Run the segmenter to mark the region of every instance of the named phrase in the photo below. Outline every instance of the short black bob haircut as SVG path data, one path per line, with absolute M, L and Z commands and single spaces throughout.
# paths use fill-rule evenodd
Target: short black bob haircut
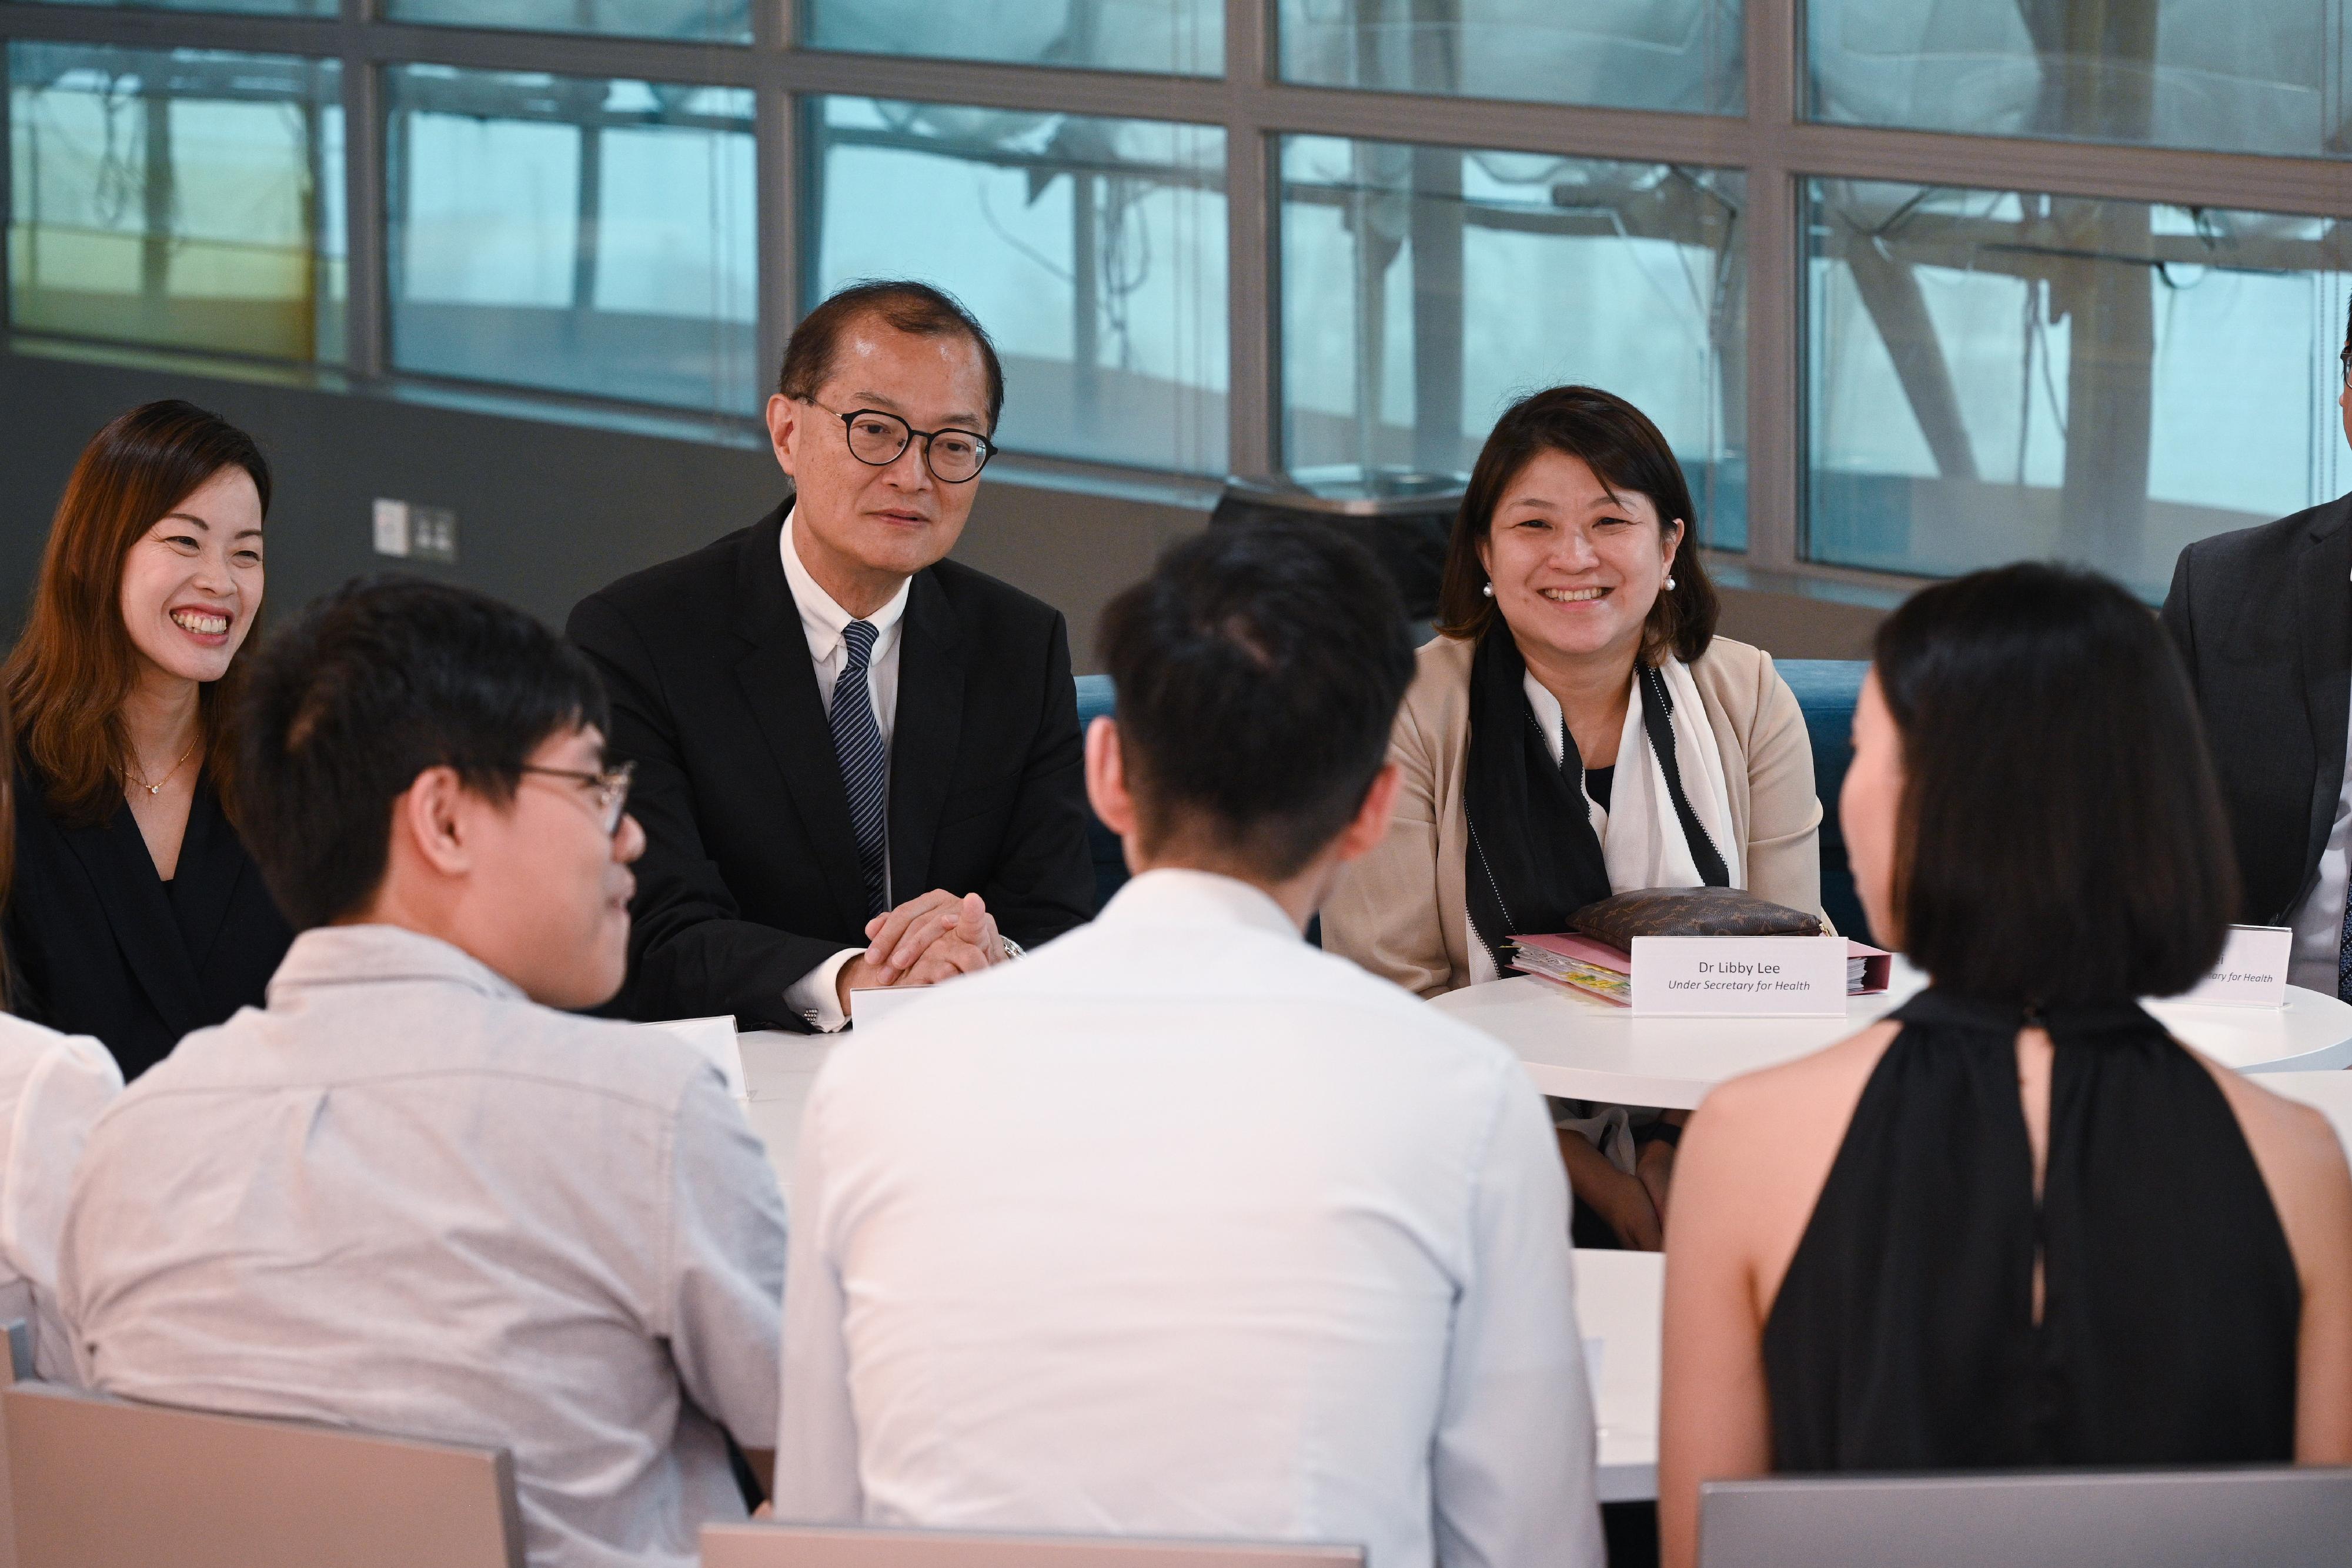
M 1402 605 L 1388 577 L 1365 549 L 1327 523 L 1296 522 L 1212 528 L 1169 549 L 1148 579 L 1122 592 L 1103 612 L 1099 642 L 1115 689 L 1121 758 L 1147 852 L 1181 842 L 1272 882 L 1296 875 L 1349 823 L 1385 760 L 1394 717 L 1415 667 Z
M 1670 655 L 1689 664 L 1705 653 L 1716 632 L 1721 610 L 1698 546 L 1699 520 L 1681 464 L 1655 423 L 1628 401 L 1598 388 L 1563 384 L 1522 397 L 1502 414 L 1477 457 L 1453 528 L 1441 580 L 1437 629 L 1450 638 L 1476 641 L 1503 621 L 1496 601 L 1484 594 L 1488 576 L 1478 557 L 1506 494 L 1531 461 L 1548 450 L 1576 457 L 1615 496 L 1630 492 L 1647 497 L 1658 513 L 1661 530 L 1679 517 L 1685 527 L 1673 568 L 1675 587 L 1662 589 L 1645 622 L 1641 660 L 1657 665 Z
M 929 284 L 908 279 L 866 279 L 844 287 L 803 318 L 791 335 L 778 373 L 778 393 L 802 401 L 812 401 L 835 371 L 842 334 L 859 321 L 875 317 L 897 330 L 920 337 L 962 336 L 971 342 L 981 358 L 988 402 L 986 435 L 993 435 L 1005 395 L 1002 365 L 992 339 L 972 314 L 955 297 Z
M 259 650 L 244 695 L 243 753 L 251 851 L 278 906 L 299 931 L 355 915 L 376 894 L 386 870 L 393 803 L 428 768 L 452 766 L 470 788 L 500 803 L 511 800 L 526 760 L 551 736 L 583 727 L 608 728 L 607 702 L 599 677 L 583 654 L 530 615 L 480 593 L 449 585 L 398 577 L 353 581 L 318 603 Z
M 2001 1002 L 2043 1007 L 2178 994 L 2200 980 L 2218 959 L 2239 899 L 2236 864 L 2201 724 L 2174 649 L 2153 613 L 2113 580 L 2084 571 L 2030 562 L 1980 572 L 1920 591 L 1880 626 L 1873 659 L 1883 696 L 1902 737 L 1905 772 L 1891 900 L 1903 949 L 1942 987 Z

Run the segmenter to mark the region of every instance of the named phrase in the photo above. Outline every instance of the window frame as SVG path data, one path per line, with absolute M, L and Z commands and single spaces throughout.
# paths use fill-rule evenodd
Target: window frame
M 870 55 L 800 47 L 796 0 L 753 0 L 748 45 L 382 21 L 377 0 L 341 0 L 331 18 L 279 17 L 0 0 L 0 41 L 59 40 L 151 48 L 190 47 L 340 58 L 345 118 L 348 364 L 318 373 L 320 384 L 392 392 L 432 379 L 390 373 L 386 355 L 383 72 L 409 63 L 746 88 L 755 94 L 760 363 L 775 365 L 796 317 L 809 255 L 802 101 L 826 94 L 902 99 L 1010 110 L 1191 121 L 1225 130 L 1230 335 L 1230 469 L 1239 476 L 1268 476 L 1281 465 L 1278 138 L 1300 134 L 1737 169 L 1746 176 L 1748 548 L 1727 558 L 1753 585 L 1869 598 L 1905 591 L 1926 579 L 1803 560 L 1805 277 L 1801 199 L 1808 178 L 1839 178 L 1994 188 L 2352 219 L 2352 161 L 1895 129 L 1805 120 L 1804 0 L 1745 0 L 1745 114 L 1723 116 L 1296 85 L 1280 81 L 1274 30 L 1279 0 L 1224 0 L 1224 76 L 1210 78 Z M 593 417 L 597 402 L 471 382 L 460 388 L 509 404 L 543 402 L 557 418 Z M 676 420 L 677 411 L 623 402 L 607 405 L 617 418 Z M 8 124 L 0 120 L 0 204 L 9 198 Z M 1083 482 L 1094 465 L 1051 460 L 1064 482 Z M 1136 485 L 1136 471 L 1100 465 L 1106 486 Z M 719 432 L 732 442 L 753 434 L 747 421 Z M 281 379 L 289 367 L 256 361 L 254 371 Z

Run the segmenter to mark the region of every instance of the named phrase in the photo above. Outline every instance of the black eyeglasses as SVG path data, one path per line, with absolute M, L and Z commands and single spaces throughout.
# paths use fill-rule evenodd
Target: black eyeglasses
M 2348 343 L 2339 355 L 2339 360 L 2343 369 L 2344 382 L 2347 386 L 2352 386 L 2352 343 Z
M 634 775 L 634 762 L 626 762 L 617 768 L 595 772 L 555 768 L 524 764 L 519 771 L 571 780 L 593 789 L 602 830 L 609 836 L 616 835 L 625 808 Z
M 811 405 L 836 414 L 843 421 L 851 455 L 869 465 L 887 466 L 899 458 L 914 437 L 924 442 L 923 457 L 927 469 L 942 483 L 960 484 L 975 480 L 994 451 L 992 443 L 971 432 L 950 428 L 934 431 L 916 430 L 898 415 L 867 408 L 841 413 L 810 399 Z

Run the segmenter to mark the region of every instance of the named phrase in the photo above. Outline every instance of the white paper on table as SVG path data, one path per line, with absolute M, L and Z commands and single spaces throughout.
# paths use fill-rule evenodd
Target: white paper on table
M 2233 925 L 2229 928 L 2223 954 L 2210 975 L 2176 999 L 2185 1003 L 2224 1006 L 2278 1008 L 2284 1006 L 2294 936 L 2291 927 Z
M 691 1046 L 721 1071 L 730 1096 L 740 1103 L 748 1103 L 750 1097 L 740 1046 L 731 1014 L 712 1017 L 661 1021 L 644 1026 L 664 1030 Z

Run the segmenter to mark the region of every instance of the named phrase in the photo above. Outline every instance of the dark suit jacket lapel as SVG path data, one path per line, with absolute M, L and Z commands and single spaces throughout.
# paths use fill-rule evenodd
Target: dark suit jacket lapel
M 964 664 L 961 631 L 950 605 L 932 572 L 926 570 L 913 577 L 901 630 L 897 701 L 889 765 L 888 836 L 893 899 L 900 904 L 930 889 L 932 848 L 952 784 L 963 709 Z
M 2312 793 L 2305 864 L 2315 865 L 2326 846 L 2342 789 L 2347 736 L 2347 706 L 2352 705 L 2352 500 L 2339 501 L 2315 522 L 2295 574 L 2305 696 L 2317 765 Z
M 62 836 L 97 888 L 110 927 L 131 971 L 153 1009 L 175 1035 L 194 1030 L 204 1009 L 195 967 L 188 954 L 180 925 L 134 818 L 125 803 L 102 827 L 68 829 Z
M 251 865 L 206 777 L 200 779 L 175 874 L 175 897 L 171 898 L 194 967 L 201 973 L 227 923 L 229 907 L 238 883 Z
M 738 575 L 737 632 L 750 646 L 736 664 L 736 676 L 786 792 L 799 815 L 811 850 L 837 905 L 844 930 L 863 930 L 866 918 L 863 879 L 857 864 L 854 826 L 799 613 L 785 579 L 779 553 L 782 507 L 747 535 Z

